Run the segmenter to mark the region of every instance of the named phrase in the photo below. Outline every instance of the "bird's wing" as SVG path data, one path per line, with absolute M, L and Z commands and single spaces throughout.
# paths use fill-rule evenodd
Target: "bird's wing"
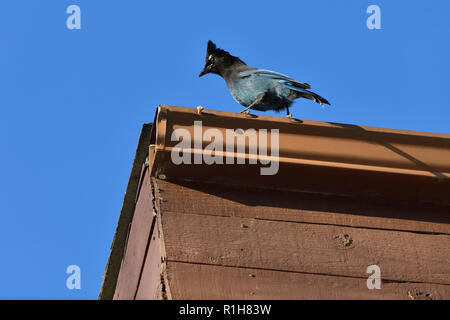
M 242 78 L 248 77 L 252 75 L 255 75 L 269 78 L 271 79 L 280 80 L 284 83 L 287 83 L 295 87 L 301 88 L 304 89 L 309 89 L 312 87 L 307 83 L 302 83 L 295 80 L 283 74 L 276 72 L 268 70 L 262 69 L 251 69 L 253 70 L 248 70 L 240 72 L 239 75 Z

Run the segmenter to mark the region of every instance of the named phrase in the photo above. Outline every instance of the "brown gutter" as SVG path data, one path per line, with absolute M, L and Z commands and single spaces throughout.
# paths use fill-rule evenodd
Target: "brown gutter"
M 161 105 L 158 109 L 155 120 L 156 125 L 152 131 L 151 152 L 155 154 L 151 158 L 152 176 L 173 180 L 199 180 L 249 185 L 272 188 L 367 197 L 380 197 L 398 200 L 428 202 L 449 205 L 448 191 L 450 187 L 450 135 L 378 128 L 353 125 L 231 113 L 218 111 L 204 110 L 199 114 L 196 109 Z M 260 138 L 259 129 L 279 129 L 279 169 L 276 175 L 261 175 L 260 170 L 264 165 L 237 164 L 233 165 L 219 164 L 174 164 L 170 155 L 180 140 L 170 141 L 175 129 L 186 129 L 194 141 L 194 121 L 201 121 L 203 133 L 210 129 L 218 130 L 224 138 L 228 129 L 255 129 L 256 135 Z M 200 136 L 201 142 L 196 147 L 192 141 L 190 150 L 184 150 L 193 160 L 212 141 Z M 245 152 L 228 152 L 224 149 L 217 154 L 234 158 L 236 163 L 238 158 L 249 159 L 249 142 L 247 138 Z

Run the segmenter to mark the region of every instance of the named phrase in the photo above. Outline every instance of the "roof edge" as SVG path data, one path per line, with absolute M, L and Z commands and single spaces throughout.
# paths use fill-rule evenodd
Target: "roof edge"
M 116 229 L 110 249 L 110 255 L 106 265 L 98 298 L 100 300 L 109 300 L 113 299 L 114 294 L 127 239 L 128 230 L 134 214 L 137 193 L 139 189 L 140 178 L 142 170 L 148 156 L 148 146 L 150 145 L 151 135 L 153 125 L 149 123 L 143 125 L 140 135 L 135 156 L 132 167 L 130 176 L 124 198 Z

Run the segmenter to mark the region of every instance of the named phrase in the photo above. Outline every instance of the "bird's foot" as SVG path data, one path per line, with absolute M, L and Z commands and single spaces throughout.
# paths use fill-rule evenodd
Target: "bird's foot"
M 286 117 L 289 119 L 293 118 L 292 117 L 291 113 L 290 115 L 289 113 Z
M 197 106 L 197 113 L 200 114 L 201 114 L 204 109 L 202 106 Z

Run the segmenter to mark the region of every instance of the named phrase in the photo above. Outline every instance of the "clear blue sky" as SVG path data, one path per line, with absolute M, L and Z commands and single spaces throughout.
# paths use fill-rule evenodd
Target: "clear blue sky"
M 200 105 L 217 110 L 240 111 L 241 107 L 230 96 L 222 79 L 213 75 L 197 78 L 203 66 L 207 39 L 213 40 L 221 47 L 240 57 L 249 65 L 274 70 L 311 84 L 316 91 L 332 102 L 332 107 L 324 109 L 309 100 L 297 101 L 291 110 L 296 118 L 425 131 L 450 133 L 450 106 L 448 94 L 450 87 L 450 2 L 446 0 L 420 1 L 403 0 L 389 1 L 374 0 L 212 1 L 152 1 L 2 0 L 0 6 L 0 148 L 0 197 L 1 211 L 0 234 L 0 298 L 69 299 L 97 299 L 142 123 L 153 121 L 155 108 L 159 103 L 193 107 Z M 72 263 L 81 267 L 81 290 L 67 290 L 65 269 Z M 66 9 L 71 3 L 81 7 L 81 30 L 68 30 Z M 371 3 L 381 7 L 381 30 L 368 30 L 366 9 Z

